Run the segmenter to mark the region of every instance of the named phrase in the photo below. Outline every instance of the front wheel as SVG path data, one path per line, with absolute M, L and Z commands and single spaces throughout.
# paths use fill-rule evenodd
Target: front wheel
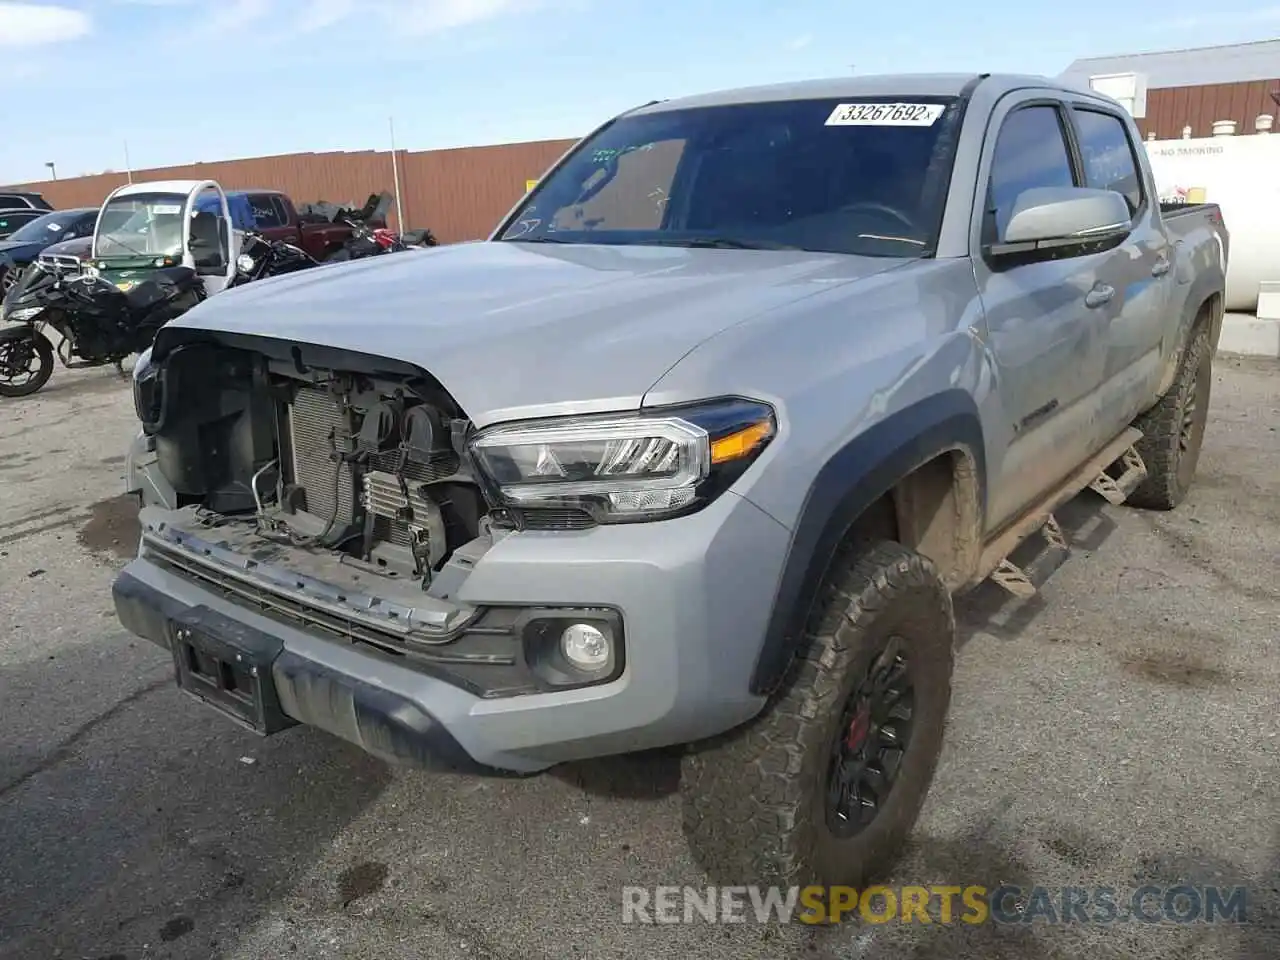
M 45 337 L 32 331 L 29 337 L 0 339 L 0 396 L 13 398 L 27 396 L 39 390 L 51 377 L 54 365 L 54 353 L 52 345 Z
M 682 781 L 685 833 L 695 857 L 717 883 L 793 885 L 812 883 L 858 886 L 890 865 L 919 815 L 940 754 L 950 698 L 955 627 L 950 593 L 929 560 L 895 542 L 847 546 L 834 560 L 788 680 L 760 717 L 706 746 L 697 746 L 685 757 Z

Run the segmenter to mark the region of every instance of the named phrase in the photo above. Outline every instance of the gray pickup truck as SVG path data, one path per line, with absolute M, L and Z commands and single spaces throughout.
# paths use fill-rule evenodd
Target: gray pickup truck
M 1089 486 L 1113 502 L 1169 510 L 1188 493 L 1201 445 L 1221 319 L 1227 239 L 1215 206 L 1163 213 L 1135 125 L 1115 101 L 1036 77 L 979 76 L 859 77 L 748 89 L 649 104 L 608 121 L 566 154 L 485 241 L 325 267 L 228 291 L 165 327 L 135 368 L 134 399 L 142 427 L 129 457 L 129 486 L 142 500 L 140 553 L 114 581 L 115 608 L 126 628 L 170 650 L 179 686 L 259 734 L 312 724 L 388 760 L 492 773 L 530 774 L 569 760 L 680 745 L 686 836 L 709 873 L 732 882 L 859 882 L 888 863 L 918 817 L 939 757 L 952 688 L 954 595 L 991 577 L 1019 596 L 1036 590 L 1035 578 L 1007 557 L 1038 530 L 1062 547 L 1054 509 Z

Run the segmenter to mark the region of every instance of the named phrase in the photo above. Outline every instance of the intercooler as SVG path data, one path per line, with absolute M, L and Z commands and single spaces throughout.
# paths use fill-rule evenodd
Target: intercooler
M 294 482 L 305 491 L 307 512 L 327 523 L 337 510 L 335 529 L 354 521 L 357 504 L 362 501 L 356 484 L 361 483 L 366 487 L 366 501 L 372 503 L 375 516 L 374 538 L 403 546 L 410 545 L 409 525 L 405 522 L 394 518 L 396 494 L 374 479 L 364 480 L 371 474 L 396 474 L 398 467 L 406 485 L 426 483 L 451 475 L 458 470 L 458 456 L 451 451 L 435 455 L 429 463 L 405 460 L 402 466 L 400 450 L 370 451 L 365 464 L 358 468 L 365 477 L 357 477 L 351 464 L 336 465 L 331 455 L 334 449 L 347 449 L 347 430 L 338 399 L 323 389 L 305 387 L 298 390 L 288 409 L 288 420 L 292 443 L 292 467 Z

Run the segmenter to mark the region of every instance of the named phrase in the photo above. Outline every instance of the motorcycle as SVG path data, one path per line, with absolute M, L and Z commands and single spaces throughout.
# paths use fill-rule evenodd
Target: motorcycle
M 424 248 L 433 247 L 438 245 L 438 241 L 429 229 L 423 228 L 409 231 L 401 235 L 400 239 L 406 247 L 415 248 Z
M 384 192 L 380 194 L 370 194 L 364 206 L 358 209 L 323 202 L 305 205 L 299 209 L 300 219 L 306 222 L 342 223 L 353 231 L 340 248 L 328 254 L 324 262 L 339 262 L 419 248 L 435 246 L 439 243 L 429 229 L 419 229 L 399 234 L 387 227 L 372 225 L 384 221 L 393 199 L 391 194 Z
M 236 261 L 236 272 L 228 284 L 230 288 L 268 277 L 286 274 L 316 266 L 319 262 L 298 246 L 284 241 L 271 240 L 256 232 L 246 232 L 241 252 Z
M 328 255 L 325 262 L 339 262 L 401 251 L 407 248 L 392 231 L 384 227 L 372 227 L 360 220 L 343 218 L 342 222 L 351 228 L 352 234 L 341 247 Z
M 55 354 L 67 370 L 114 364 L 123 377 L 123 359 L 150 346 L 159 327 L 208 297 L 204 283 L 192 268 L 181 266 L 156 269 L 143 280 L 113 284 L 90 270 L 70 277 L 37 261 L 5 296 L 0 311 L 0 320 L 17 324 L 0 330 L 0 397 L 23 397 L 37 392 L 53 373 L 55 349 L 43 329 L 52 328 L 62 337 Z
M 344 223 L 352 228 L 352 235 L 341 248 L 328 256 L 325 262 L 337 262 L 390 253 L 401 252 L 411 249 L 437 246 L 438 242 L 428 229 L 413 230 L 400 236 L 387 227 L 372 227 L 355 219 L 344 219 Z

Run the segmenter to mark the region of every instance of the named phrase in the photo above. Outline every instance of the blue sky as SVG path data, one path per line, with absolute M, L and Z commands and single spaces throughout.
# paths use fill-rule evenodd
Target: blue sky
M 0 183 L 42 179 L 51 159 L 62 177 L 125 167 L 125 141 L 133 168 L 308 150 L 388 148 L 388 116 L 395 117 L 397 147 L 419 149 L 580 135 L 611 114 L 648 100 L 725 87 L 858 72 L 1006 70 L 1056 74 L 1076 57 L 1260 39 L 1280 34 L 1280 8 L 1229 0 L 1210 16 L 1203 0 L 1075 0 L 1071 3 L 988 0 L 983 4 L 938 0 L 893 3 L 841 0 L 207 0 L 31 0 L 0 2 L 0 75 L 5 106 L 0 124 Z

